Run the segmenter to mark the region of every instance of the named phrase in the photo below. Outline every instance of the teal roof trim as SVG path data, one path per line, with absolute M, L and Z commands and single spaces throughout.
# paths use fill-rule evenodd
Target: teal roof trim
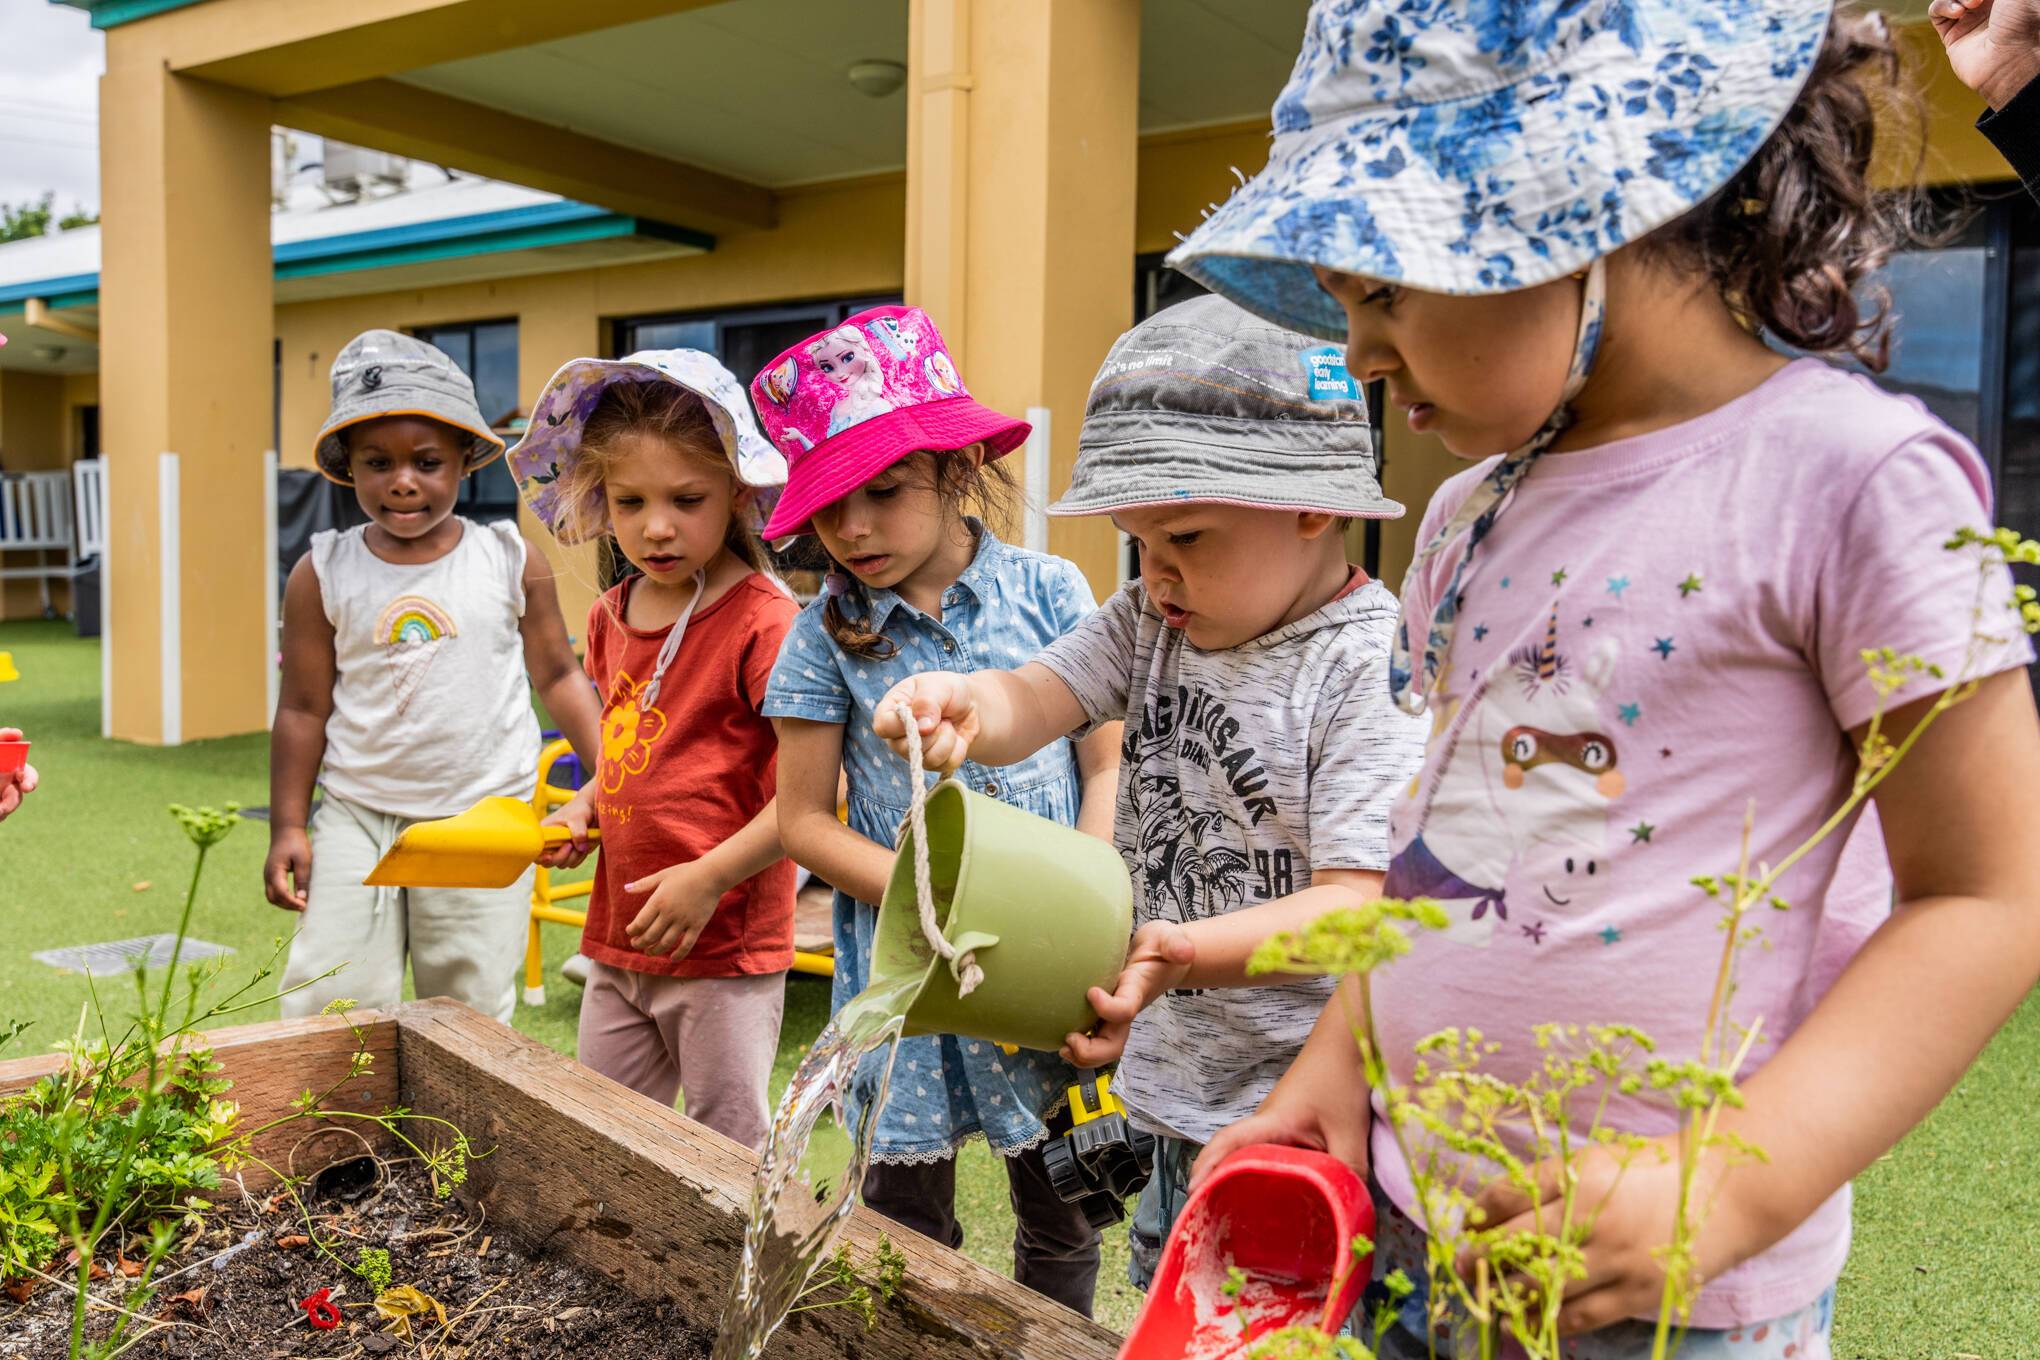
M 87 11 L 93 28 L 104 30 L 198 3 L 203 0 L 52 0 L 52 2 Z
M 300 278 L 627 237 L 642 237 L 708 250 L 716 244 L 713 236 L 696 230 L 614 213 L 589 205 L 564 201 L 280 244 L 272 248 L 276 279 Z M 0 285 L 0 315 L 19 313 L 29 297 L 44 297 L 54 309 L 90 305 L 98 302 L 99 274 L 91 273 Z

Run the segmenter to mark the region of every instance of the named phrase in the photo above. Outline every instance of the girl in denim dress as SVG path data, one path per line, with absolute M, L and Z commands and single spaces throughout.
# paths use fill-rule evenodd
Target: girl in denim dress
M 796 619 L 768 685 L 763 711 L 780 726 L 779 799 L 782 840 L 793 858 L 835 886 L 833 1010 L 868 983 L 878 900 L 891 873 L 896 833 L 910 805 L 909 770 L 872 731 L 876 705 L 896 682 L 924 669 L 1010 669 L 1073 627 L 1095 607 L 1089 586 L 1073 563 L 1003 544 L 965 507 L 986 504 L 1010 483 L 995 460 L 1024 441 L 1029 428 L 970 399 L 934 325 L 918 309 L 887 307 L 867 312 L 786 352 L 757 376 L 752 389 L 766 428 L 790 460 L 789 483 L 764 536 L 815 533 L 834 561 L 827 592 Z M 954 1212 L 955 1152 L 978 1134 L 1004 1159 L 1016 1218 L 1015 1279 L 1088 1316 L 1098 1268 L 1099 1238 L 1077 1206 L 1060 1200 L 1043 1167 L 1044 1119 L 1059 1106 L 1076 1074 L 1057 1056 L 947 1035 L 902 1040 L 862 1188 L 867 1206 L 938 1241 L 960 1247 L 964 1236 Z M 1109 838 L 1120 740 L 1116 723 L 1079 744 L 1059 741 L 1019 764 L 994 769 L 967 762 L 955 775 L 969 787 L 1054 821 Z M 848 1100 L 853 1126 L 879 1066 L 874 1054 Z M 848 825 L 836 819 L 839 771 L 848 786 Z

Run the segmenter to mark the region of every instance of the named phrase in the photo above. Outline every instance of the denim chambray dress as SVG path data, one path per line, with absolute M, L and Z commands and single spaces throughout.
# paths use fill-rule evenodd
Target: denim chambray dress
M 897 654 L 883 661 L 860 657 L 839 649 L 823 624 L 821 599 L 802 611 L 786 640 L 767 687 L 765 715 L 844 724 L 849 828 L 890 849 L 908 810 L 908 767 L 872 730 L 876 705 L 896 682 L 923 671 L 1012 669 L 1070 629 L 1095 608 L 1089 586 L 1078 568 L 1067 560 L 1011 547 L 972 520 L 980 542 L 972 563 L 943 596 L 943 619 L 930 618 L 889 590 L 871 591 L 872 627 L 897 645 Z M 1061 1102 L 1076 1074 L 1057 1055 L 1025 1050 L 1009 1056 L 993 1043 L 944 1035 L 908 1037 L 900 1045 L 887 1102 L 877 1120 L 872 1157 L 880 1163 L 926 1163 L 947 1157 L 976 1132 L 1004 1155 L 1023 1151 L 1047 1137 L 1042 1118 Z M 1076 823 L 1081 790 L 1072 743 L 1059 740 L 1017 765 L 993 768 L 967 761 L 954 776 L 971 788 L 1067 826 Z M 864 988 L 868 980 L 877 908 L 838 892 L 835 898 L 832 1012 Z M 867 1061 L 847 1102 L 853 1126 L 877 1076 L 877 1054 Z

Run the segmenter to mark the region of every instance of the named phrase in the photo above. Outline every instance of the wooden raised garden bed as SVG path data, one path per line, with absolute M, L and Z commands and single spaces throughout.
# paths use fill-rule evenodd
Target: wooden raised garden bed
M 667 1300 L 688 1319 L 713 1327 L 735 1273 L 757 1159 L 748 1150 L 457 1003 L 434 999 L 350 1017 L 365 1033 L 376 1064 L 328 1102 L 339 1109 L 380 1110 L 395 1104 L 448 1120 L 488 1155 L 472 1162 L 459 1197 L 481 1204 L 494 1230 L 518 1236 L 532 1255 L 569 1261 L 640 1297 Z M 1114 1335 L 952 1251 L 858 1208 L 845 1236 L 860 1254 L 873 1250 L 883 1229 L 909 1261 L 903 1287 L 869 1332 L 847 1309 L 827 1309 L 793 1316 L 768 1348 L 767 1357 L 860 1357 L 871 1360 L 997 1357 L 1001 1360 L 1110 1360 L 1118 1345 Z M 344 1076 L 356 1043 L 346 1019 L 321 1017 L 223 1029 L 209 1035 L 249 1127 L 283 1113 L 303 1089 L 323 1089 Z M 361 1153 L 360 1139 L 328 1130 L 308 1138 L 300 1125 L 281 1129 L 257 1154 L 302 1176 Z M 0 1095 L 20 1089 L 57 1066 L 54 1057 L 0 1062 Z M 242 1175 L 252 1190 L 261 1173 L 251 1166 Z

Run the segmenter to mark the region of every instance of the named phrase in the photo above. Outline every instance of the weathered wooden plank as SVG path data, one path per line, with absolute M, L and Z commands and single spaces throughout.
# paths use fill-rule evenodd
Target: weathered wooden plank
M 320 1093 L 339 1084 L 327 1103 L 337 1109 L 378 1112 L 394 1104 L 397 1081 L 398 1022 L 388 1013 L 365 1011 L 350 1017 L 361 1030 L 373 1061 L 369 1072 L 349 1079 L 348 1072 L 357 1043 L 345 1018 L 321 1016 L 224 1028 L 204 1035 L 234 1086 L 227 1096 L 241 1105 L 241 1128 L 252 1129 L 290 1112 L 291 1103 L 307 1088 Z M 305 1175 L 362 1152 L 360 1140 L 348 1134 L 301 1119 L 256 1136 L 253 1146 L 254 1155 L 275 1168 Z M 62 1067 L 62 1056 L 51 1054 L 0 1062 L 0 1097 L 14 1093 Z M 250 1162 L 237 1173 L 248 1190 L 264 1189 L 275 1181 L 266 1168 Z M 367 1136 L 378 1149 L 389 1143 L 372 1124 L 333 1121 Z
M 688 1316 L 706 1320 L 718 1316 L 735 1272 L 756 1162 L 751 1152 L 647 1098 L 636 1095 L 486 1017 L 448 1001 L 421 1001 L 398 1007 L 400 1094 L 407 1106 L 451 1120 L 492 1155 L 472 1163 L 466 1190 L 486 1204 L 491 1219 L 641 1295 L 669 1298 Z M 884 1229 L 909 1259 L 904 1290 L 870 1334 L 844 1309 L 795 1315 L 768 1348 L 772 1360 L 925 1360 L 997 1357 L 1001 1360 L 1109 1360 L 1118 1346 L 1114 1335 L 962 1256 L 858 1208 L 851 1219 L 847 1238 L 861 1251 L 872 1250 Z

